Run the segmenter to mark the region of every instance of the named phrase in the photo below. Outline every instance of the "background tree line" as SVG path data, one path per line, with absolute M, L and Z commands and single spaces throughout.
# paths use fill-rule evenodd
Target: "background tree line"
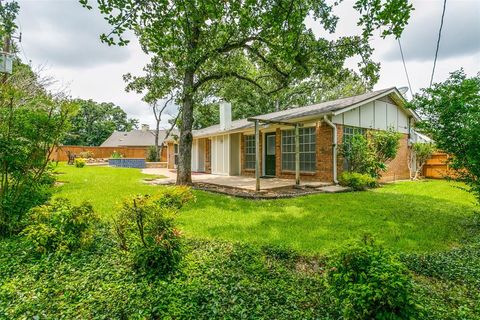
M 75 99 L 74 101 L 78 106 L 78 112 L 71 120 L 71 128 L 67 133 L 62 142 L 65 145 L 99 146 L 115 131 L 130 131 L 138 128 L 138 119 L 128 118 L 126 113 L 122 108 L 111 103 L 99 103 L 92 100 Z

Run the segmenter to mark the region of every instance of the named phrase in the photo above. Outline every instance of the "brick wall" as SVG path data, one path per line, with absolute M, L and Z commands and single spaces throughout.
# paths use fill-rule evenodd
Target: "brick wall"
M 382 175 L 381 182 L 387 182 L 391 181 L 409 179 L 410 175 L 408 165 L 408 135 L 403 133 L 400 142 L 400 147 L 395 158 L 388 165 L 388 170 Z
M 317 155 L 316 153 L 317 164 L 316 173 L 300 173 L 300 180 L 313 181 L 322 181 L 329 182 L 333 181 L 333 129 L 324 122 L 318 122 L 316 126 L 316 141 Z M 295 172 L 289 172 L 281 171 L 281 137 L 279 137 L 278 154 L 279 168 L 280 174 L 277 175 L 282 178 L 288 178 L 295 179 Z M 341 125 L 337 125 L 337 135 L 338 143 L 341 144 L 343 131 Z M 337 157 L 337 169 L 339 174 L 341 173 L 342 165 L 342 160 L 340 156 Z
M 317 150 L 317 171 L 313 173 L 301 172 L 300 176 L 301 180 L 312 181 L 326 181 L 328 182 L 333 180 L 333 162 L 332 128 L 324 123 L 322 122 L 316 125 Z M 282 171 L 281 166 L 281 129 L 277 127 L 276 134 L 276 169 L 275 167 L 276 176 L 282 178 L 295 179 L 295 171 Z M 241 138 L 241 174 L 247 176 L 254 176 L 255 172 L 254 170 L 244 168 L 245 156 L 244 136 L 242 133 Z M 263 154 L 262 150 L 263 134 L 261 131 L 260 148 L 261 157 L 260 160 L 260 166 L 262 169 Z M 338 135 L 337 136 L 340 144 L 342 140 L 342 126 L 337 124 Z M 338 170 L 341 170 L 343 161 L 339 156 L 338 161 Z
M 316 124 L 317 164 L 317 170 L 313 173 L 301 173 L 301 180 L 306 181 L 322 181 L 329 182 L 333 181 L 333 145 L 332 136 L 333 132 L 332 128 L 322 121 Z M 400 148 L 396 158 L 389 163 L 389 169 L 385 172 L 381 181 L 384 182 L 409 178 L 409 171 L 407 162 L 408 154 L 408 135 L 404 134 L 400 143 Z M 276 129 L 276 176 L 282 178 L 295 179 L 295 172 L 286 172 L 281 170 L 281 128 Z M 343 170 L 343 160 L 340 154 L 343 134 L 343 129 L 342 125 L 337 124 L 337 139 L 338 143 L 337 168 L 338 176 L 340 176 Z M 252 169 L 245 169 L 245 147 L 244 134 L 241 134 L 240 149 L 241 147 L 241 175 L 254 177 L 256 171 Z M 205 171 L 211 174 L 211 139 L 205 139 Z M 169 144 L 168 154 L 169 158 L 169 168 L 173 169 L 173 144 Z M 263 158 L 263 134 L 261 131 L 260 148 L 260 168 L 262 168 Z

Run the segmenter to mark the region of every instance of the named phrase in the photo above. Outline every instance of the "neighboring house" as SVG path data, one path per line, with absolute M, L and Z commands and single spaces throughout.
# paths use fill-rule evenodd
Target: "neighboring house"
M 402 134 L 399 151 L 396 158 L 389 163 L 389 168 L 382 178 L 385 181 L 409 178 L 408 159 L 408 142 L 415 134 L 411 127 L 420 118 L 411 110 L 405 108 L 405 100 L 396 87 L 308 106 L 295 108 L 239 120 L 231 121 L 231 105 L 227 103 L 220 103 L 220 124 L 193 131 L 192 162 L 192 171 L 196 171 L 222 175 L 235 175 L 256 176 L 255 165 L 259 163 L 259 176 L 271 176 L 304 180 L 335 181 L 345 166 L 337 148 L 347 136 L 369 129 L 384 130 L 392 128 Z M 177 161 L 178 148 L 172 139 L 168 141 L 168 168 L 174 168 Z M 295 126 L 299 132 L 299 166 L 297 171 L 296 163 Z M 255 137 L 259 137 L 258 153 Z
M 143 124 L 141 130 L 133 130 L 126 132 L 116 131 L 112 133 L 112 135 L 103 142 L 100 147 L 136 147 L 147 148 L 155 145 L 155 130 L 150 130 L 148 125 Z M 161 148 L 161 155 L 162 161 L 166 161 L 167 157 L 167 148 L 165 143 Z M 161 144 L 164 140 L 166 136 L 167 130 L 160 130 L 159 135 L 159 143 Z M 170 133 L 170 137 L 171 136 L 178 134 L 176 131 Z

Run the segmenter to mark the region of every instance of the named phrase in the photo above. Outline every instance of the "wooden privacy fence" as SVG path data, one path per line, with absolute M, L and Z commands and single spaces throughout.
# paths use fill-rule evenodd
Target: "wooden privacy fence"
M 121 154 L 126 158 L 146 158 L 148 150 L 148 147 L 103 147 L 81 146 L 60 146 L 53 151 L 51 155 L 50 159 L 54 161 L 68 161 L 68 152 L 74 154 L 78 157 L 81 152 L 90 152 L 93 154 L 93 158 L 97 159 L 101 159 L 110 158 L 113 152 L 117 152 Z M 166 147 L 162 147 L 161 154 L 160 162 L 167 162 L 167 152 Z
M 454 176 L 454 171 L 449 168 L 448 161 L 449 155 L 443 152 L 435 152 L 425 164 L 423 169 L 423 173 L 424 177 L 429 178 L 440 179 L 444 178 L 448 176 Z

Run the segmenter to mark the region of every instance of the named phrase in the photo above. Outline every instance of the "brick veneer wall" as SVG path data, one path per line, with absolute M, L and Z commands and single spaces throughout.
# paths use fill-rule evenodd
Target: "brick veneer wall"
M 400 142 L 400 147 L 395 158 L 388 165 L 388 170 L 382 175 L 381 182 L 387 182 L 391 181 L 409 179 L 410 175 L 408 165 L 408 135 L 403 133 Z
M 319 181 L 333 181 L 333 153 L 332 134 L 334 130 L 324 122 L 319 122 L 316 126 L 317 152 L 317 168 L 316 172 L 309 173 L 305 172 L 301 172 L 301 180 L 305 180 L 310 181 L 314 180 Z M 295 179 L 295 171 L 282 171 L 281 166 L 281 129 L 277 127 L 276 134 L 276 176 L 282 178 Z M 244 168 L 245 158 L 244 136 L 242 133 L 241 138 L 241 174 L 247 176 L 254 176 L 255 172 L 254 170 Z M 343 131 L 341 125 L 337 125 L 337 136 L 339 144 L 341 143 Z M 260 167 L 262 168 L 263 155 L 262 146 L 263 138 L 260 139 L 260 152 L 262 155 L 260 159 Z M 340 174 L 343 162 L 340 156 L 338 158 L 338 168 Z M 262 132 L 260 137 L 263 137 Z
M 333 181 L 333 129 L 324 122 L 318 122 L 316 126 L 316 160 L 317 158 L 316 172 L 312 173 L 300 173 L 300 180 L 315 181 L 322 181 L 329 182 Z M 278 151 L 277 155 L 278 171 L 277 175 L 282 178 L 288 178 L 295 179 L 295 172 L 289 172 L 281 171 L 281 131 L 278 136 Z M 337 134 L 338 144 L 341 144 L 343 133 L 341 125 L 337 125 Z M 337 156 L 337 170 L 340 175 L 343 161 L 340 156 Z
M 322 121 L 316 124 L 317 164 L 317 169 L 315 173 L 301 173 L 301 180 L 308 181 L 322 181 L 329 182 L 333 181 L 333 151 L 332 136 L 333 132 L 332 128 Z M 399 150 L 395 159 L 388 164 L 388 170 L 384 174 L 381 181 L 385 182 L 409 178 L 409 171 L 407 162 L 408 156 L 408 135 L 404 133 L 400 143 Z M 276 131 L 276 177 L 294 179 L 295 177 L 295 172 L 286 172 L 281 170 L 281 130 L 279 127 Z M 338 140 L 337 171 L 339 177 L 343 171 L 343 160 L 340 153 L 343 135 L 343 129 L 342 125 L 337 124 L 337 142 Z M 241 175 L 248 176 L 255 176 L 255 170 L 251 169 L 244 169 L 245 157 L 244 134 L 241 134 L 241 140 L 240 144 L 241 152 Z M 205 169 L 206 173 L 211 173 L 211 139 L 205 139 Z M 173 144 L 169 144 L 169 168 L 173 169 L 174 158 L 173 157 Z M 260 146 L 260 168 L 262 168 L 263 158 L 263 133 L 261 133 Z

